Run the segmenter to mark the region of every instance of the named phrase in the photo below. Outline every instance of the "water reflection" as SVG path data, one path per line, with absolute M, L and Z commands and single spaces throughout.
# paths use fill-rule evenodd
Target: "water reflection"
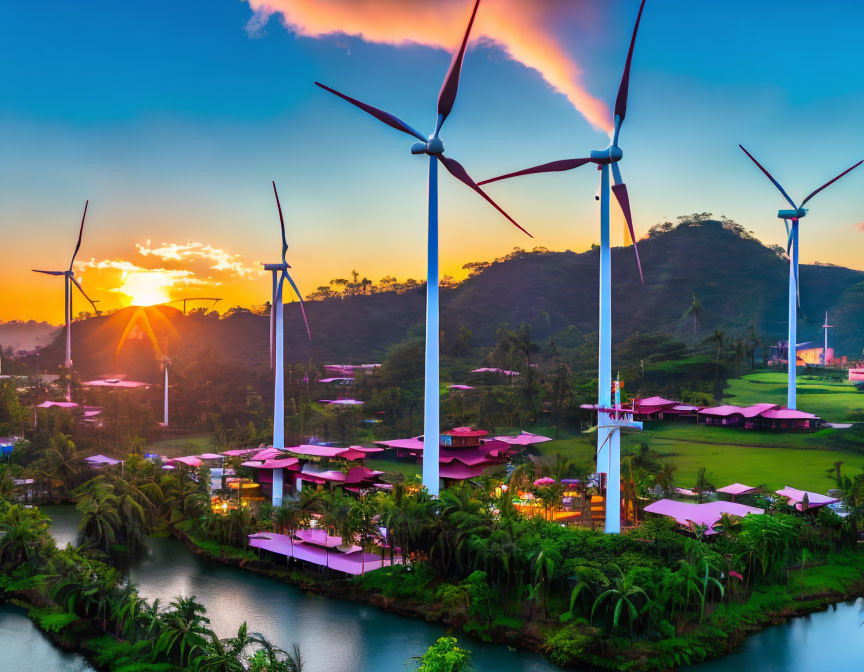
M 238 569 L 202 561 L 173 538 L 151 538 L 148 553 L 134 564 L 130 572 L 142 595 L 149 600 L 159 598 L 163 605 L 179 594 L 195 595 L 207 608 L 213 629 L 221 636 L 233 635 L 243 620 L 284 649 L 297 642 L 307 663 L 306 672 L 358 672 L 411 670 L 411 657 L 419 655 L 446 629 L 422 621 L 398 617 L 364 605 L 306 594 L 294 586 L 283 584 Z M 691 672 L 814 672 L 861 669 L 864 658 L 864 631 L 861 626 L 863 599 L 768 629 L 749 638 L 729 656 L 685 669 Z M 477 672 L 552 672 L 559 669 L 539 656 L 515 653 L 502 646 L 485 646 L 462 636 L 461 643 L 472 650 Z M 45 507 L 45 512 L 53 518 L 52 531 L 60 546 L 75 539 L 78 516 L 72 507 Z M 18 635 L 7 636 L 5 624 L 0 619 L 0 672 L 16 672 L 27 667 L 10 667 L 5 652 L 10 641 L 17 648 Z M 55 663 L 28 668 L 74 672 L 91 671 L 81 660 L 60 659 Z M 16 617 L 41 637 L 22 613 Z M 41 645 L 54 651 L 44 638 Z M 27 652 L 27 645 L 13 650 Z
M 70 654 L 57 649 L 53 645 L 30 620 L 23 609 L 6 604 L 0 604 L 0 672 L 21 672 L 21 670 L 71 672 L 95 672 L 83 657 L 76 654 Z

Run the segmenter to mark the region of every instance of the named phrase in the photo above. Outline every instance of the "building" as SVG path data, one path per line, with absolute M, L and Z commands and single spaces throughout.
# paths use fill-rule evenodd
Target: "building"
M 761 403 L 746 407 L 727 405 L 701 409 L 697 413 L 698 422 L 701 424 L 749 429 L 800 430 L 811 430 L 816 429 L 824 425 L 824 421 L 816 415 L 797 410 L 783 408 L 775 404 Z

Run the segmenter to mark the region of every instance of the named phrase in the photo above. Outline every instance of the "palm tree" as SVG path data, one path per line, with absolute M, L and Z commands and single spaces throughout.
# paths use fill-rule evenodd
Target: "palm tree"
M 716 391 L 717 380 L 719 372 L 719 366 L 722 352 L 726 342 L 726 336 L 724 331 L 720 329 L 715 329 L 713 334 L 705 341 L 716 346 L 715 361 L 715 366 L 714 387 Z
M 706 468 L 703 466 L 698 469 L 696 481 L 694 488 L 697 494 L 697 503 L 702 503 L 706 492 L 711 491 L 714 487 L 711 474 L 706 474 Z
M 190 597 L 179 597 L 169 603 L 169 607 L 160 614 L 161 632 L 156 642 L 155 650 L 175 659 L 181 667 L 188 666 L 194 658 L 202 652 L 207 643 L 207 637 L 211 632 L 208 627 L 209 621 L 205 614 L 205 609 L 202 604 L 196 602 L 194 595 Z
M 361 574 L 365 574 L 365 565 L 366 547 L 371 539 L 378 535 L 378 530 L 375 522 L 376 512 L 371 502 L 364 497 L 358 500 L 352 500 L 349 511 L 350 525 L 354 532 L 359 538 L 361 549 Z
M 625 575 L 618 565 L 612 564 L 617 573 L 613 578 L 610 587 L 598 596 L 592 607 L 591 616 L 592 622 L 596 610 L 608 600 L 615 605 L 612 609 L 612 629 L 618 629 L 621 613 L 623 610 L 628 619 L 630 635 L 632 640 L 634 623 L 638 620 L 639 610 L 637 606 L 641 602 L 643 606 L 651 600 L 643 588 L 635 584 L 631 571 Z
M 697 327 L 702 323 L 703 317 L 703 313 L 702 308 L 694 292 L 692 292 L 692 300 L 690 305 L 682 316 L 684 319 L 688 318 L 692 318 L 693 324 L 693 345 L 694 351 L 696 347 Z
M 107 552 L 118 537 L 118 533 L 121 528 L 121 520 L 118 508 L 119 500 L 110 490 L 103 488 L 97 488 L 82 497 L 76 507 L 81 514 L 78 528 L 79 534 L 83 540 L 103 549 Z
M 4 512 L 0 508 L 0 566 L 8 564 L 17 565 L 24 561 L 38 556 L 46 547 L 49 538 L 47 534 L 48 526 L 48 520 L 33 509 L 27 509 L 18 503 L 10 506 Z

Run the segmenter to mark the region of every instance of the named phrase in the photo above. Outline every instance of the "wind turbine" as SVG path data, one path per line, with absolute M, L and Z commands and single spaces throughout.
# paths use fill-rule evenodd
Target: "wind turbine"
M 502 209 L 478 186 L 459 162 L 444 155 L 444 145 L 439 136 L 443 124 L 452 110 L 456 98 L 464 54 L 480 0 L 476 0 L 460 48 L 454 56 L 437 99 L 437 116 L 433 133 L 426 137 L 392 114 L 354 99 L 318 82 L 316 85 L 347 101 L 391 127 L 419 139 L 411 148 L 412 155 L 429 155 L 428 190 L 428 233 L 427 258 L 426 315 L 424 414 L 424 450 L 422 482 L 431 495 L 439 495 L 439 438 L 440 434 L 439 395 L 439 290 L 437 165 L 439 160 L 451 175 L 473 189 L 520 230 L 533 237 Z
M 821 328 L 824 330 L 824 346 L 822 354 L 822 365 L 824 368 L 827 364 L 828 336 L 828 330 L 834 328 L 834 326 L 828 323 L 828 310 L 825 313 L 825 321 Z
M 64 276 L 65 349 L 64 368 L 68 370 L 72 368 L 71 349 L 72 294 L 70 281 L 91 304 L 96 314 L 100 313 L 94 302 L 84 291 L 81 285 L 74 277 L 73 265 L 82 242 L 83 231 L 89 199 L 86 203 L 82 217 L 77 243 L 67 270 L 45 270 L 31 269 L 35 272 L 55 276 Z M 67 382 L 66 398 L 67 402 L 71 401 L 71 389 Z
M 620 130 L 626 114 L 630 72 L 636 37 L 645 2 L 642 0 L 634 28 L 613 112 L 614 131 L 610 146 L 602 150 L 591 151 L 588 157 L 555 161 L 479 182 L 481 185 L 504 179 L 530 174 L 571 170 L 590 163 L 596 164 L 601 173 L 600 204 L 599 334 L 597 467 L 599 472 L 607 474 L 606 514 L 605 529 L 606 533 L 620 533 L 620 433 L 612 427 L 612 419 L 608 411 L 612 401 L 611 350 L 611 257 L 609 215 L 610 169 L 615 183 L 611 188 L 627 222 L 636 257 L 640 278 L 644 281 L 631 214 L 628 192 L 617 163 L 624 157 L 618 142 Z
M 787 353 L 788 367 L 787 390 L 787 408 L 796 410 L 797 402 L 796 386 L 797 368 L 797 309 L 800 303 L 799 278 L 799 221 L 809 212 L 803 206 L 818 193 L 854 169 L 861 165 L 864 161 L 860 161 L 835 177 L 812 192 L 797 206 L 779 183 L 743 146 L 738 145 L 744 152 L 779 190 L 792 209 L 780 210 L 777 216 L 784 221 L 787 233 L 787 254 L 789 258 L 788 329 L 788 344 Z
M 263 264 L 264 269 L 271 272 L 272 278 L 271 312 L 270 317 L 270 345 L 271 369 L 274 379 L 274 402 L 273 447 L 281 449 L 285 447 L 284 434 L 284 363 L 283 350 L 284 346 L 283 335 L 283 282 L 287 280 L 298 298 L 310 343 L 311 335 L 302 296 L 296 284 L 287 271 L 291 268 L 286 261 L 287 245 L 284 220 L 276 186 L 274 180 L 272 183 L 280 221 L 282 241 L 282 263 Z M 282 504 L 283 481 L 283 469 L 273 469 L 272 505 L 278 506 Z

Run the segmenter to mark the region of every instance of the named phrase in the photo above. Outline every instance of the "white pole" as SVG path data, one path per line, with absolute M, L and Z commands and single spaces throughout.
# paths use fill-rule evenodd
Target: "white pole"
M 611 377 L 611 255 L 609 212 L 610 186 L 608 165 L 604 164 L 601 168 L 600 223 L 599 317 L 598 386 L 598 405 L 603 408 L 609 408 L 612 402 Z M 598 412 L 598 430 L 597 434 L 598 448 L 598 471 L 607 474 L 607 482 L 605 503 L 606 511 L 605 529 L 607 533 L 618 533 L 620 528 L 620 439 L 617 432 L 610 427 L 611 421 L 609 414 Z
M 437 172 L 438 158 L 430 154 L 428 185 L 428 224 L 426 309 L 425 370 L 424 406 L 424 448 L 422 462 L 422 481 L 430 495 L 437 496 L 439 492 L 439 443 L 440 439 L 439 392 L 439 308 L 438 223 Z
M 168 393 L 168 365 L 165 361 L 164 368 L 165 366 L 164 385 L 164 424 L 167 429 L 169 420 Z
M 798 220 L 792 222 L 792 254 L 790 255 L 788 305 L 788 356 L 787 408 L 796 409 L 797 403 L 796 384 L 797 368 L 797 291 L 796 272 L 798 264 Z
M 283 319 L 282 290 L 283 284 L 281 276 L 277 282 L 276 294 L 273 298 L 273 303 L 275 307 L 275 357 L 273 447 L 278 448 L 284 448 L 284 363 L 283 350 L 284 346 L 283 331 Z M 273 469 L 272 502 L 273 506 L 280 506 L 282 502 L 283 490 L 283 469 Z M 273 271 L 274 274 L 281 271 Z

